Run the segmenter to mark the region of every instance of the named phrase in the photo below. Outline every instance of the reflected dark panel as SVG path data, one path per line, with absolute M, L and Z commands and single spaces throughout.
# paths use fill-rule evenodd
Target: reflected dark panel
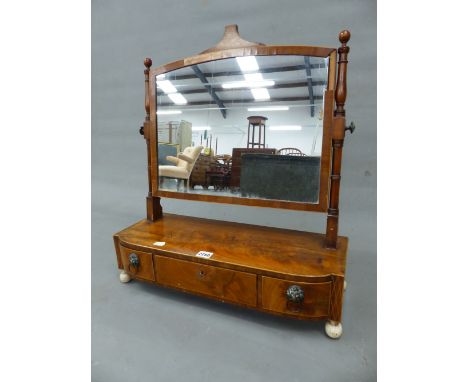
M 314 156 L 301 156 L 279 155 L 257 154 L 244 154 L 242 157 L 242 169 L 240 179 L 240 189 L 243 197 L 268 199 L 283 200 L 315 203 L 318 198 L 320 167 L 320 157 Z
M 159 188 L 165 191 L 290 201 L 309 203 L 318 203 L 323 126 L 324 92 L 327 88 L 328 70 L 328 59 L 302 56 L 251 56 L 225 59 L 181 68 L 156 77 L 158 134 Z

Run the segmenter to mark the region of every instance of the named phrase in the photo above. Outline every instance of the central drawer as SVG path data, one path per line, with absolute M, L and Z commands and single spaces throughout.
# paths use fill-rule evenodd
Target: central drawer
M 243 272 L 235 271 L 202 264 L 159 256 L 155 256 L 156 281 L 160 284 L 181 289 L 187 291 L 208 296 L 214 297 L 221 300 L 253 306 L 257 305 L 256 275 Z

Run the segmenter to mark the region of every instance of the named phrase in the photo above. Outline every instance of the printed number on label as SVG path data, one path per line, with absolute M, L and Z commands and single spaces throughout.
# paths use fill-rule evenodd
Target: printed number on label
M 210 258 L 213 254 L 213 252 L 201 251 L 196 254 L 197 257 L 208 258 Z

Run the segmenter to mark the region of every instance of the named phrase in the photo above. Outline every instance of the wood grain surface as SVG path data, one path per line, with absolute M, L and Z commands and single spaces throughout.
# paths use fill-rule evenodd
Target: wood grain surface
M 217 298 L 221 300 L 255 306 L 257 305 L 256 284 L 256 275 L 242 272 L 225 269 L 220 269 L 212 266 L 159 256 L 155 256 L 156 261 L 155 266 L 157 270 L 157 282 L 164 285 Z
M 266 277 L 262 277 L 262 305 L 264 309 L 296 316 L 305 316 L 319 318 L 328 318 L 330 299 L 331 282 L 310 284 L 297 282 L 293 284 L 299 286 L 304 290 L 304 301 L 300 303 L 294 303 L 287 300 L 286 291 L 293 283 L 275 278 Z
M 117 234 L 121 245 L 128 248 L 155 254 L 243 271 L 253 272 L 261 275 L 284 278 L 284 279 L 309 281 L 330 280 L 331 275 L 343 276 L 345 271 L 346 255 L 348 238 L 339 236 L 337 250 L 325 248 L 325 235 L 313 233 L 221 221 L 169 214 L 165 214 L 162 218 L 154 222 L 143 220 Z M 215 253 L 209 260 L 195 256 L 199 251 L 207 251 Z M 163 247 L 155 246 L 154 242 L 166 242 Z

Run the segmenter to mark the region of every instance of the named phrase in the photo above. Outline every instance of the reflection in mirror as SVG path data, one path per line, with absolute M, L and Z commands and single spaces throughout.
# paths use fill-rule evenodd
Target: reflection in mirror
M 156 77 L 157 101 L 159 190 L 210 195 L 266 199 L 312 203 L 318 203 L 323 126 L 324 92 L 327 88 L 328 70 L 328 59 L 319 57 L 278 55 L 274 56 L 255 56 L 231 58 L 181 68 Z

